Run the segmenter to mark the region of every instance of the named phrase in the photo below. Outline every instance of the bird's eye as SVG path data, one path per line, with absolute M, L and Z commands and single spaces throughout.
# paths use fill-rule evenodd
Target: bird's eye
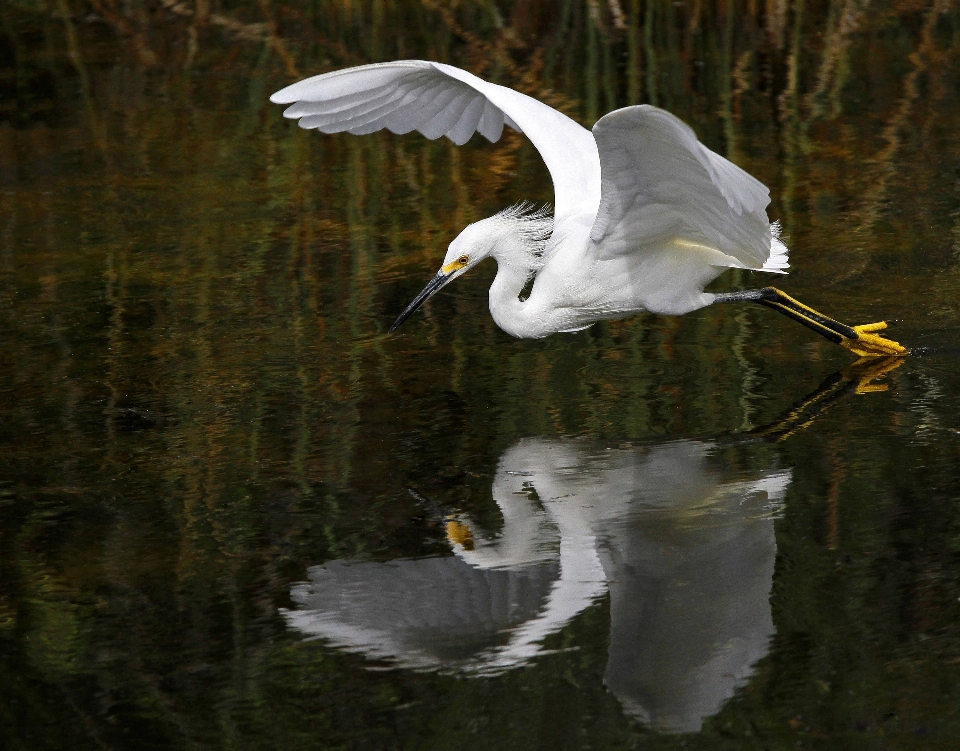
M 461 264 L 462 265 L 466 265 L 469 261 L 469 257 L 466 255 L 462 255 L 457 259 L 457 263 Z

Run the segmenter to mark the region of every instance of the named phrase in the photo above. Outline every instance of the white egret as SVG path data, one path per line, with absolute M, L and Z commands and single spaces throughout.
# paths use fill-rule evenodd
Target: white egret
M 499 327 L 515 337 L 532 338 L 581 330 L 600 320 L 624 318 L 646 311 L 677 316 L 717 302 L 752 301 L 771 307 L 862 356 L 906 355 L 907 349 L 875 333 L 887 326 L 884 322 L 851 327 L 825 316 L 772 287 L 726 294 L 705 293 L 703 287 L 730 267 L 784 274 L 788 252 L 766 214 L 770 191 L 761 182 L 700 143 L 691 129 L 674 115 L 650 105 L 626 107 L 603 116 L 590 131 L 542 102 L 447 64 L 410 60 L 360 66 L 308 78 L 272 94 L 273 103 L 292 104 L 283 113 L 304 128 L 365 135 L 385 128 L 399 135 L 415 130 L 432 139 L 445 135 L 460 146 L 476 132 L 496 143 L 505 124 L 527 135 L 541 154 L 554 182 L 554 217 L 516 207 L 467 226 L 450 245 L 440 270 L 393 324 L 391 332 L 440 289 L 490 256 L 496 260 L 499 270 L 489 292 L 490 312 Z M 520 294 L 533 281 L 528 297 Z

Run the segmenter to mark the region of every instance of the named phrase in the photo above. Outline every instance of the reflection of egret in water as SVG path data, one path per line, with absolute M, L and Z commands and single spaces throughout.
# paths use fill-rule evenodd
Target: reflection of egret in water
M 647 446 L 608 448 L 580 440 L 522 439 L 502 455 L 491 491 L 504 520 L 497 535 L 482 535 L 468 516 L 446 516 L 447 534 L 454 556 L 377 562 L 335 561 L 309 569 L 309 581 L 293 586 L 292 598 L 298 607 L 285 613 L 290 624 L 337 647 L 406 668 L 496 675 L 548 652 L 543 642 L 601 597 L 610 594 L 610 622 L 606 685 L 629 714 L 663 730 L 696 731 L 748 677 L 754 663 L 765 654 L 774 631 L 769 602 L 776 549 L 773 521 L 791 478 L 790 471 L 771 469 L 734 475 L 713 459 L 714 441 L 676 441 Z M 782 439 L 805 426 L 849 393 L 866 394 L 888 388 L 878 381 L 903 363 L 899 358 L 877 359 L 851 365 L 833 375 L 780 419 L 744 437 L 748 439 Z
M 667 730 L 697 730 L 703 718 L 716 712 L 765 653 L 773 629 L 769 601 L 776 547 L 772 519 L 791 477 L 788 471 L 765 471 L 746 479 L 729 477 L 711 461 L 712 443 L 682 440 L 653 446 L 605 449 L 580 440 L 524 439 L 501 456 L 492 492 L 504 519 L 500 534 L 483 536 L 465 516 L 448 521 L 448 536 L 455 553 L 453 557 L 400 560 L 384 563 L 336 561 L 310 569 L 308 582 L 294 586 L 292 596 L 299 608 L 286 612 L 290 624 L 333 645 L 410 668 L 495 673 L 519 666 L 544 652 L 543 641 L 608 592 L 610 597 L 610 643 L 605 682 L 630 714 Z

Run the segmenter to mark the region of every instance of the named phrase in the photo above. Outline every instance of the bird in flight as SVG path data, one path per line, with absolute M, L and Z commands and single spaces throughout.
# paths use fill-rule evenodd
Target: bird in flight
M 704 287 L 730 267 L 785 274 L 788 252 L 766 215 L 770 191 L 754 177 L 700 143 L 692 129 L 675 116 L 651 105 L 631 106 L 606 114 L 589 131 L 557 110 L 533 98 L 442 63 L 408 60 L 355 67 L 311 77 L 272 94 L 271 102 L 290 105 L 283 113 L 304 128 L 361 135 L 386 128 L 397 135 L 416 130 L 432 140 L 444 135 L 460 146 L 476 132 L 496 143 L 505 125 L 525 134 L 537 148 L 551 175 L 555 193 L 553 216 L 520 204 L 466 227 L 450 244 L 440 270 L 390 327 L 393 331 L 438 291 L 488 257 L 495 258 L 499 270 L 489 290 L 489 307 L 495 323 L 506 332 L 518 338 L 541 338 L 554 333 L 579 331 L 601 320 L 623 318 L 646 312 L 678 316 L 714 303 L 750 301 L 773 308 L 860 356 L 906 355 L 906 348 L 878 334 L 885 322 L 850 327 L 812 309 L 773 287 L 722 294 L 704 292 Z

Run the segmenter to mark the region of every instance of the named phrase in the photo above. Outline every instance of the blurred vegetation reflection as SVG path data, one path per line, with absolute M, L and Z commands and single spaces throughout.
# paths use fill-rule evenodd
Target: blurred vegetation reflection
M 793 473 L 775 529 L 777 553 L 770 604 L 775 635 L 751 677 L 696 735 L 662 735 L 631 717 L 604 684 L 613 601 L 603 595 L 551 636 L 530 666 L 491 678 L 369 670 L 365 657 L 336 651 L 288 627 L 291 582 L 308 580 L 307 568 L 345 557 L 372 562 L 450 553 L 444 528 L 408 490 L 462 513 L 492 535 L 505 524 L 490 492 L 500 455 L 526 437 L 549 441 L 580 436 L 613 448 L 746 431 L 769 422 L 847 361 L 847 354 L 761 309 L 706 309 L 679 319 L 645 316 L 535 342 L 510 340 L 485 313 L 489 269 L 462 280 L 390 338 L 385 329 L 430 274 L 459 228 L 521 199 L 549 201 L 547 171 L 521 135 L 462 147 L 412 136 L 319 137 L 285 123 L 265 97 L 297 77 L 379 60 L 422 58 L 444 61 L 541 98 L 587 125 L 610 109 L 642 101 L 665 107 L 691 124 L 704 142 L 769 184 L 792 252 L 787 291 L 850 320 L 902 319 L 894 337 L 914 348 L 960 338 L 960 8 L 955 0 L 557 0 L 346 0 L 289 4 L 216 0 L 7 0 L 0 4 L 0 671 L 0 744 L 5 748 L 674 748 L 956 748 L 960 735 L 960 379 L 955 351 L 930 352 L 887 376 L 888 392 L 846 395 L 828 414 L 779 443 L 715 452 L 724 476 L 745 481 L 775 465 Z M 745 271 L 719 280 L 730 288 L 754 285 Z

